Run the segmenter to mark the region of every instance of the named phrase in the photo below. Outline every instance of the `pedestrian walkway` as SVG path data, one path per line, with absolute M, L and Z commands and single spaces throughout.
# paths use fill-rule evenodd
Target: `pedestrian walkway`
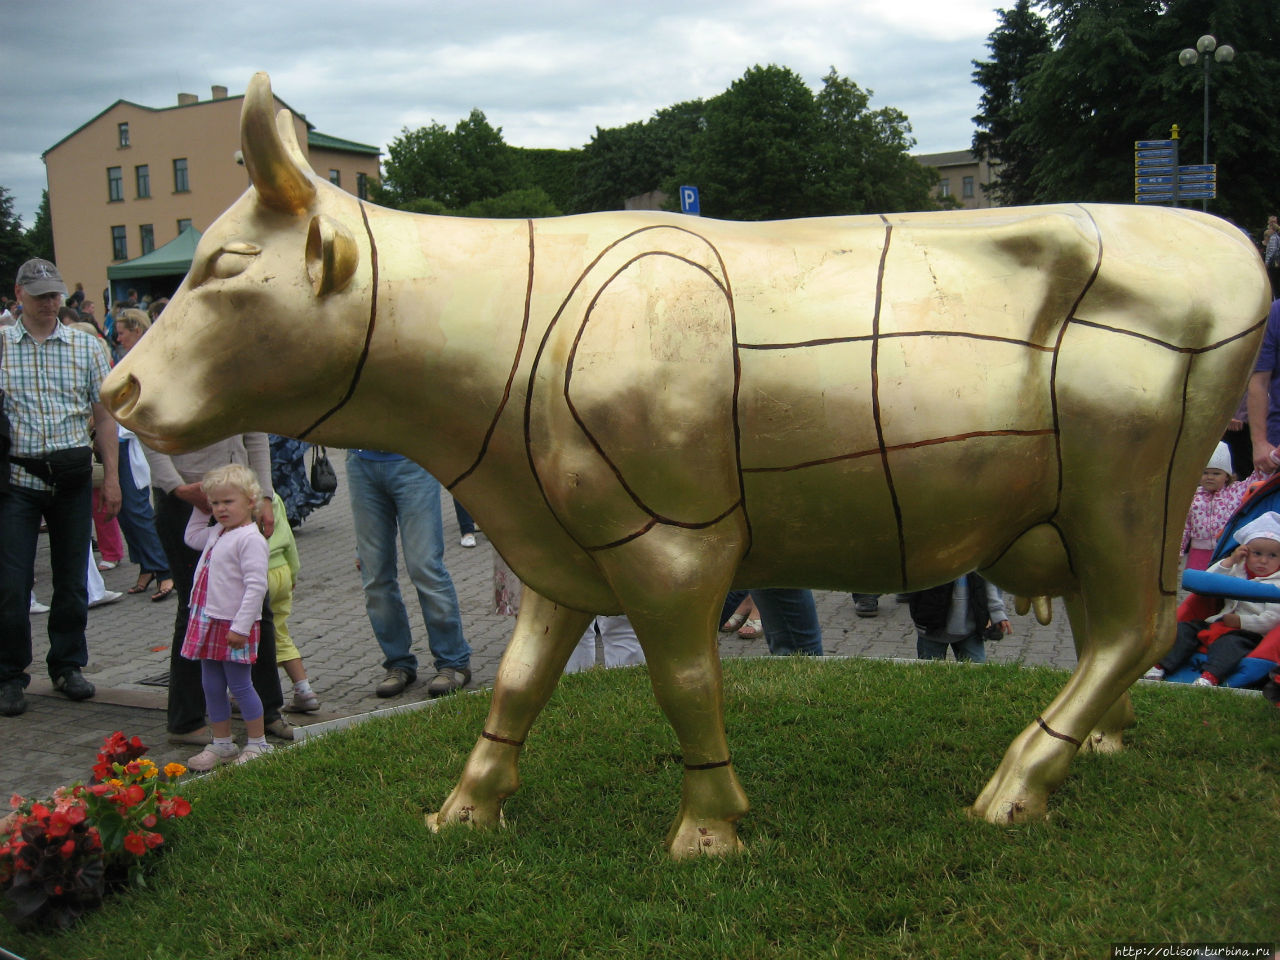
M 28 712 L 17 718 L 0 718 L 0 799 L 14 793 L 43 796 L 59 785 L 88 778 L 101 739 L 116 730 L 141 737 L 156 762 L 183 761 L 199 748 L 168 745 L 165 730 L 166 687 L 153 682 L 166 675 L 176 602 L 151 603 L 149 591 L 89 611 L 87 676 L 98 688 L 94 700 L 75 704 L 54 693 L 43 669 L 47 650 L 46 617 L 32 617 L 34 658 Z M 421 614 L 411 584 L 401 577 L 423 677 L 398 698 L 379 699 L 372 690 L 383 675 L 380 652 L 368 623 L 355 558 L 354 537 L 341 451 L 332 451 L 340 486 L 331 504 L 313 513 L 295 533 L 302 564 L 290 626 L 323 707 L 319 714 L 292 717 L 301 723 L 331 720 L 427 699 L 425 688 L 431 666 Z M 445 495 L 446 562 L 457 588 L 466 636 L 472 647 L 472 688 L 491 685 L 515 619 L 493 613 L 493 551 L 481 531 L 477 548 L 461 548 L 452 506 Z M 904 606 L 889 596 L 882 597 L 877 618 L 857 618 L 848 593 L 815 592 L 826 652 L 830 655 L 881 658 L 915 656 L 915 634 Z M 1032 616 L 1012 617 L 1015 635 L 987 646 L 990 661 L 1074 667 L 1075 655 L 1064 611 L 1055 603 L 1054 623 L 1041 627 Z M 768 653 L 763 640 L 745 641 L 731 634 L 720 641 L 723 656 L 754 656 Z M 108 589 L 122 592 L 134 584 L 138 569 L 127 562 L 103 575 Z M 37 563 L 36 597 L 49 600 L 48 551 L 42 538 Z

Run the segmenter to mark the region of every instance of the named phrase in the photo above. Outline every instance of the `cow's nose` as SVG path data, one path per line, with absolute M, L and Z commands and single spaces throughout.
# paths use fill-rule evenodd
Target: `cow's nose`
M 119 383 L 114 385 L 107 385 L 103 392 L 102 399 L 104 404 L 115 417 L 120 419 L 127 418 L 135 409 L 140 399 L 141 393 L 140 385 L 136 377 L 130 374 Z

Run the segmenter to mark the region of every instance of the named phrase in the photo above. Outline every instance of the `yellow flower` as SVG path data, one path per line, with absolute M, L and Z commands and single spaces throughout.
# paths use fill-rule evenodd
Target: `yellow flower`
M 187 772 L 187 768 L 180 763 L 172 762 L 164 766 L 164 772 L 167 777 L 172 778 L 179 777 Z
M 124 785 L 123 781 L 118 778 L 114 778 L 107 781 L 108 784 L 116 788 L 122 788 Z
M 139 761 L 141 768 L 140 772 L 144 779 L 154 778 L 158 775 L 159 771 L 154 762 L 149 759 L 144 758 Z

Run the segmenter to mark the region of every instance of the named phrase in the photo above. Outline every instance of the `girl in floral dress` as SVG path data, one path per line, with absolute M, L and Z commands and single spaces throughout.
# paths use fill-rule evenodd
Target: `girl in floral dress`
M 212 744 L 188 761 L 187 767 L 201 772 L 234 760 L 243 763 L 271 750 L 265 738 L 263 705 L 251 682 L 251 666 L 256 660 L 260 634 L 260 618 L 268 583 L 268 543 L 255 524 L 256 505 L 261 500 L 261 489 L 254 471 L 240 464 L 227 464 L 204 475 L 201 486 L 217 524 L 210 525 L 210 515 L 196 506 L 186 529 L 185 543 L 203 551 L 197 565 L 190 602 L 190 616 L 181 654 L 184 658 L 201 662 L 203 691 L 213 736 Z M 242 752 L 231 739 L 229 691 L 239 702 L 249 739 Z
M 1237 482 L 1232 479 L 1230 451 L 1226 443 L 1220 442 L 1202 474 L 1201 484 L 1194 497 L 1187 517 L 1181 544 L 1181 552 L 1187 554 L 1186 569 L 1205 570 L 1210 565 L 1216 544 L 1231 517 L 1239 507 L 1251 486 L 1265 476 L 1257 470 L 1244 481 Z

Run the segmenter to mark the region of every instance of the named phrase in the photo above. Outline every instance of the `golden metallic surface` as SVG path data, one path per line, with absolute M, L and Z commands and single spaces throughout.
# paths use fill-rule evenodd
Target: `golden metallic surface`
M 1198 476 L 1245 387 L 1270 301 L 1259 256 L 1235 227 L 1194 211 L 1093 204 L 739 224 L 656 213 L 610 213 L 529 221 L 466 220 L 406 214 L 368 205 L 315 176 L 276 121 L 267 77 L 257 74 L 245 98 L 242 145 L 254 186 L 203 235 L 190 273 L 161 318 L 104 384 L 103 399 L 123 423 L 160 450 L 185 450 L 249 429 L 404 453 L 426 466 L 466 505 L 528 589 L 497 682 L 486 730 L 434 823 L 498 824 L 502 800 L 516 788 L 518 750 L 591 613 L 628 613 L 645 651 L 656 697 L 679 737 L 687 766 L 682 801 L 668 841 L 675 856 L 738 850 L 735 823 L 747 810 L 724 731 L 715 619 L 729 586 L 810 586 L 888 593 L 929 587 L 976 568 L 1021 597 L 1063 597 L 1080 663 L 1061 693 L 1016 739 L 972 810 L 993 823 L 1039 817 L 1081 745 L 1113 749 L 1130 714 L 1123 694 L 1173 639 L 1178 537 Z

